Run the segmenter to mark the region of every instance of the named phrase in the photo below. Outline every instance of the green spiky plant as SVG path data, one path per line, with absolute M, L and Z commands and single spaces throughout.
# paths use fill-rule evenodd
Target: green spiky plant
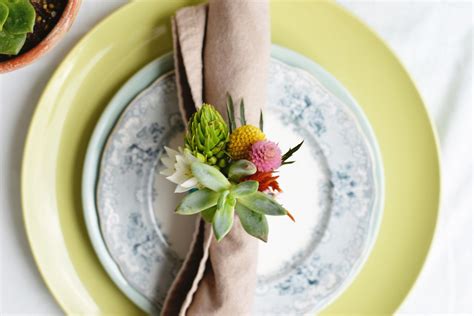
M 238 216 L 244 230 L 251 235 L 266 242 L 268 237 L 268 224 L 265 215 L 273 215 L 277 216 L 288 215 L 288 211 L 267 194 L 258 191 L 259 182 L 255 181 L 248 181 L 238 182 L 244 177 L 254 174 L 257 170 L 254 164 L 246 160 L 239 160 L 230 165 L 228 171 L 228 178 L 217 169 L 204 163 L 196 162 L 191 165 L 191 169 L 194 176 L 203 188 L 188 194 L 177 207 L 176 212 L 183 215 L 190 215 L 200 213 L 205 220 L 212 224 L 215 237 L 219 241 L 227 235 L 233 226 L 235 212 Z
M 0 0 L 0 54 L 11 55 L 17 55 L 20 51 L 26 41 L 27 33 L 33 32 L 36 13 L 32 5 L 29 0 Z
M 225 151 L 227 143 L 229 139 L 229 130 L 227 125 L 218 111 L 212 106 L 208 104 L 203 104 L 201 108 L 195 113 L 194 113 L 189 122 L 188 129 L 185 138 L 185 148 L 191 151 L 191 153 L 203 162 L 221 169 L 226 167 L 228 162 L 228 158 Z

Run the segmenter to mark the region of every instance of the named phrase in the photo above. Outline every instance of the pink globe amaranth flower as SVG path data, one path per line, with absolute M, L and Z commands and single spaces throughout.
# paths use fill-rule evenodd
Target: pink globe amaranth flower
M 264 141 L 259 141 L 253 144 L 249 152 L 249 156 L 250 160 L 256 167 L 259 172 L 267 172 L 275 170 L 281 166 L 281 160 L 282 156 L 281 151 L 277 144 L 271 141 L 263 140 Z

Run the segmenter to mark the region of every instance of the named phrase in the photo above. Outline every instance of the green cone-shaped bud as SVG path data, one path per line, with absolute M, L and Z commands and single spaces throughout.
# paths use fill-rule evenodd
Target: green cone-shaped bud
M 207 104 L 203 104 L 201 108 L 195 113 L 194 113 L 189 122 L 185 140 L 185 147 L 191 151 L 193 155 L 200 158 L 204 162 L 210 165 L 214 165 L 219 168 L 224 168 L 226 165 L 226 161 L 223 156 L 229 137 L 229 131 L 227 125 L 218 111 L 211 105 Z

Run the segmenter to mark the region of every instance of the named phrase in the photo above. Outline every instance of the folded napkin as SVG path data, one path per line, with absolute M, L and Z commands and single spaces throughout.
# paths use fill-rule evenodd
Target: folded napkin
M 186 122 L 195 110 L 204 102 L 212 104 L 226 117 L 226 95 L 227 91 L 236 101 L 245 98 L 247 122 L 257 126 L 260 111 L 266 103 L 267 77 L 270 53 L 270 41 L 268 0 L 210 0 L 208 4 L 185 8 L 178 11 L 172 20 L 175 64 L 180 109 Z M 168 316 L 183 315 L 247 315 L 251 312 L 256 280 L 256 269 L 258 246 L 258 240 L 245 232 L 236 216 L 231 232 L 218 243 L 213 235 L 211 226 L 199 218 L 191 247 L 182 267 L 169 291 L 162 310 L 162 315 Z M 235 116 L 240 117 L 236 110 Z

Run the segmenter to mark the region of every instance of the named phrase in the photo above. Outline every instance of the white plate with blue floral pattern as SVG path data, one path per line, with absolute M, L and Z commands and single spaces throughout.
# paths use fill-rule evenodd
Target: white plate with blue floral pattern
M 339 295 L 350 283 L 365 261 L 375 240 L 383 210 L 383 181 L 382 162 L 376 140 L 368 122 L 354 99 L 333 77 L 312 61 L 296 53 L 273 45 L 268 88 L 268 105 L 265 112 L 265 132 L 268 138 L 277 141 L 283 150 L 304 139 L 304 145 L 296 155 L 296 163 L 290 168 L 281 168 L 279 183 L 285 191 L 276 198 L 296 217 L 296 224 L 283 217 L 269 218 L 270 235 L 268 243 L 260 243 L 257 282 L 254 309 L 256 315 L 304 314 L 318 311 Z M 176 215 L 173 211 L 182 196 L 173 193 L 174 187 L 159 174 L 163 146 L 176 147 L 182 144 L 184 128 L 177 104 L 176 88 L 171 55 L 166 55 L 149 64 L 129 80 L 111 101 L 96 127 L 87 152 L 83 178 L 83 202 L 87 227 L 94 247 L 103 265 L 118 287 L 133 301 L 144 310 L 153 314 L 159 313 L 164 299 L 188 249 L 194 229 L 194 218 Z

